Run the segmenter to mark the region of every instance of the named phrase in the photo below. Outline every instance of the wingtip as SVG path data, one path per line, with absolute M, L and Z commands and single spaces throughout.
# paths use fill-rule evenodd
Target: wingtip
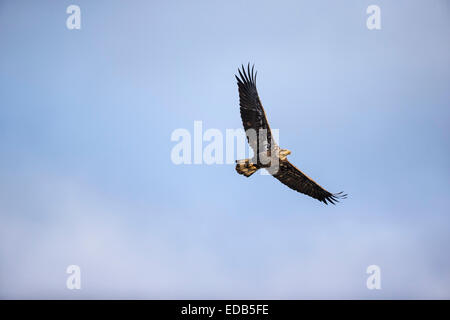
M 348 195 L 349 194 L 347 194 L 342 191 L 340 192 L 335 194 L 336 197 L 340 199 L 346 199 Z
M 344 194 L 342 191 L 337 193 L 331 194 L 323 199 L 319 199 L 319 201 L 323 202 L 327 205 L 330 203 L 334 205 L 335 205 L 341 201 L 339 200 L 345 199 L 347 198 L 347 194 Z
M 244 84 L 249 83 L 256 84 L 256 79 L 257 73 L 254 69 L 255 64 L 251 65 L 250 61 L 249 63 L 248 61 L 247 68 L 242 63 L 240 68 L 238 68 L 238 71 L 240 78 L 236 75 L 235 76 L 238 80 Z

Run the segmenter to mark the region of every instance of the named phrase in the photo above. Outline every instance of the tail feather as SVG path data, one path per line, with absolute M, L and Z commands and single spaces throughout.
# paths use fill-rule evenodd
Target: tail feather
M 236 170 L 238 173 L 247 177 L 249 177 L 259 169 L 259 167 L 254 164 L 249 160 L 251 159 L 247 159 L 243 160 L 237 160 L 236 163 Z

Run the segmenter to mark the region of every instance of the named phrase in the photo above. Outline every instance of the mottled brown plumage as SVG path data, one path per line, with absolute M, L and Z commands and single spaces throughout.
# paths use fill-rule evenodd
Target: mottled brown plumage
M 239 72 L 239 77 L 236 76 L 239 90 L 240 106 L 240 112 L 244 128 L 248 135 L 249 130 L 254 130 L 257 136 L 255 140 L 248 137 L 249 146 L 253 149 L 255 155 L 254 159 L 237 160 L 236 169 L 238 173 L 248 177 L 261 168 L 267 168 L 270 166 L 262 164 L 259 158 L 261 154 L 277 157 L 279 165 L 276 170 L 268 170 L 274 177 L 287 186 L 294 190 L 307 195 L 327 204 L 330 203 L 334 204 L 340 200 L 346 198 L 346 194 L 340 193 L 330 193 L 289 162 L 286 157 L 291 151 L 284 149 L 280 149 L 278 145 L 272 140 L 272 133 L 263 107 L 258 95 L 256 84 L 256 74 L 253 67 L 251 69 L 249 64 L 246 71 L 243 65 Z

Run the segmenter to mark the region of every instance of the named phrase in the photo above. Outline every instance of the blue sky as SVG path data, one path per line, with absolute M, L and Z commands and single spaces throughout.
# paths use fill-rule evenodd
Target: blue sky
M 449 178 L 450 72 L 450 7 L 447 1 L 329 1 L 188 1 L 75 1 L 39 1 L 0 1 L 0 225 L 0 297 L 5 298 L 333 298 L 450 298 Z M 201 120 L 205 129 L 241 128 L 234 74 L 240 64 L 251 61 L 258 70 L 258 90 L 272 127 L 280 130 L 280 145 L 293 151 L 289 159 L 331 192 L 344 190 L 350 197 L 333 208 L 288 189 L 269 176 L 255 175 L 248 179 L 236 174 L 233 165 L 173 165 L 171 133 L 178 128 L 193 130 L 194 120 Z M 82 290 L 67 290 L 65 268 L 73 263 L 82 267 Z M 381 267 L 382 290 L 367 290 L 365 269 L 373 263 Z M 366 28 L 366 7 L 372 3 L 381 6 L 381 30 L 371 31 Z M 73 3 L 81 7 L 81 30 L 66 29 L 66 8 Z

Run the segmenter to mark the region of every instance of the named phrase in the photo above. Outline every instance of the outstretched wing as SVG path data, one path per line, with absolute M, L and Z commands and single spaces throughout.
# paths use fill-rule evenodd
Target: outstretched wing
M 240 77 L 236 76 L 239 91 L 240 105 L 240 113 L 244 128 L 247 134 L 247 138 L 250 146 L 253 150 L 255 154 L 268 150 L 271 150 L 275 143 L 272 139 L 272 134 L 261 102 L 259 98 L 256 86 L 256 71 L 254 74 L 254 65 L 250 70 L 250 66 L 248 64 L 247 71 L 246 71 L 243 65 L 241 70 L 238 69 Z
M 279 165 L 280 165 L 279 169 L 277 173 L 273 175 L 276 178 L 281 182 L 290 188 L 297 191 L 312 197 L 328 205 L 327 201 L 333 204 L 341 199 L 345 199 L 348 195 L 341 193 L 343 192 L 333 194 L 329 192 L 323 188 L 293 165 L 289 161 L 280 161 Z

